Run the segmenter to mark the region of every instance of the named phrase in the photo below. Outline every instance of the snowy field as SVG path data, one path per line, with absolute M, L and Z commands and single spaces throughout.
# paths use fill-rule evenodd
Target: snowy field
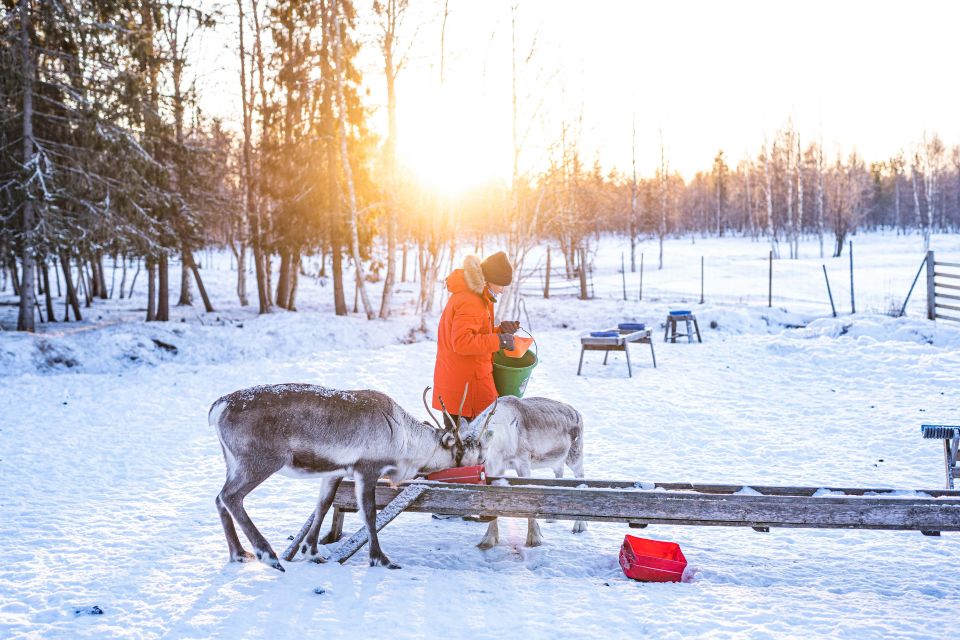
M 436 345 L 412 314 L 414 283 L 400 284 L 400 316 L 387 322 L 333 317 L 330 286 L 302 277 L 298 313 L 278 312 L 262 318 L 236 304 L 228 254 L 203 255 L 203 274 L 218 312 L 171 307 L 173 322 L 144 324 L 143 273 L 134 300 L 96 302 L 84 322 L 43 326 L 35 337 L 0 331 L 0 535 L 6 556 L 0 567 L 0 638 L 301 638 L 305 633 L 334 638 L 848 637 L 944 638 L 954 636 L 960 597 L 960 534 L 780 529 L 762 535 L 746 528 L 652 526 L 639 532 L 618 524 L 590 523 L 587 532 L 574 536 L 568 522 L 542 523 L 545 545 L 525 549 L 526 522 L 502 520 L 500 546 L 484 553 L 475 547 L 487 525 L 404 513 L 381 533 L 381 544 L 402 570 L 368 569 L 364 550 L 343 566 L 287 563 L 284 575 L 259 563 L 231 565 L 213 499 L 224 483 L 221 450 L 206 418 L 209 405 L 222 394 L 250 385 L 293 381 L 385 391 L 415 415 L 424 415 L 419 394 L 431 381 Z M 940 443 L 920 439 L 921 422 L 960 423 L 960 325 L 925 321 L 922 280 L 904 319 L 884 315 L 894 301 L 899 307 L 923 256 L 919 237 L 855 236 L 857 315 L 850 317 L 848 258 L 819 260 L 815 240 L 801 245 L 803 260 L 774 263 L 774 308 L 766 308 L 768 245 L 743 239 L 680 239 L 667 242 L 665 269 L 656 271 L 656 243 L 645 242 L 644 300 L 638 303 L 639 274 L 628 273 L 629 300 L 623 301 L 619 269 L 624 240 L 607 238 L 598 250 L 594 300 L 528 298 L 524 323 L 536 334 L 541 360 L 526 392 L 569 402 L 585 416 L 585 475 L 600 479 L 766 485 L 943 488 L 943 464 Z M 704 344 L 655 344 L 658 368 L 652 368 L 647 345 L 632 347 L 634 377 L 628 379 L 622 355 L 589 354 L 578 378 L 579 334 L 625 321 L 644 321 L 657 332 L 667 310 L 692 307 L 699 318 Z M 253 520 L 279 553 L 311 511 L 319 484 L 275 475 L 245 501 Z M 679 543 L 692 567 L 684 584 L 643 584 L 624 578 L 616 557 L 627 532 Z M 934 237 L 940 258 L 960 262 L 960 236 Z M 0 325 L 15 324 L 15 299 L 0 291 Z M 831 318 L 821 264 L 827 264 L 840 317 Z M 700 256 L 706 263 L 705 304 L 698 303 Z M 360 527 L 355 515 L 347 515 L 345 533 Z M 176 355 L 157 346 L 152 339 L 177 347 Z

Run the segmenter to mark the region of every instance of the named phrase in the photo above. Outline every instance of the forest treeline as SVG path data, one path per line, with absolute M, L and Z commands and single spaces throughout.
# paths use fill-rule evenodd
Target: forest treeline
M 923 133 L 893 158 L 867 160 L 854 151 L 839 154 L 802 135 L 788 122 L 752 155 L 734 160 L 719 150 L 712 165 L 686 181 L 672 168 L 662 143 L 660 167 L 651 175 L 604 170 L 599 161 L 587 162 L 566 124 L 557 134 L 548 165 L 521 173 L 517 159 L 522 148 L 515 131 L 512 178 L 448 198 L 421 186 L 397 160 L 396 85 L 405 65 L 408 0 L 376 0 L 360 8 L 354 0 L 236 0 L 218 5 L 180 0 L 4 0 L 0 41 L 0 270 L 19 298 L 18 329 L 33 331 L 37 320 L 79 320 L 96 299 L 129 295 L 142 269 L 148 295 L 145 321 L 168 320 L 171 295 L 182 305 L 194 304 L 194 288 L 208 311 L 213 310 L 194 254 L 204 247 L 228 247 L 236 257 L 238 303 L 258 305 L 260 313 L 295 308 L 300 275 L 330 277 L 335 313 L 348 313 L 347 292 L 354 293 L 368 318 L 390 316 L 395 282 L 415 278 L 419 283 L 418 312 L 432 311 L 435 284 L 460 245 L 481 251 L 496 238 L 521 270 L 528 249 L 545 241 L 559 247 L 571 273 L 581 266 L 595 237 L 604 231 L 627 235 L 633 245 L 650 236 L 662 239 L 674 234 L 748 235 L 767 242 L 777 257 L 797 257 L 800 236 L 818 236 L 822 254 L 840 255 L 846 237 L 861 228 L 923 234 L 960 229 L 960 146 L 949 147 L 934 133 Z M 236 122 L 223 123 L 203 113 L 203 81 L 196 71 L 205 32 L 230 30 L 239 94 Z M 387 132 L 377 136 L 370 127 L 374 111 L 356 60 L 362 46 L 377 48 L 386 96 Z M 107 284 L 104 262 L 121 265 L 121 282 Z M 380 300 L 368 297 L 365 282 L 384 278 Z M 171 257 L 179 268 L 179 286 L 171 286 Z M 507 313 L 519 294 L 517 286 L 501 309 Z M 361 45 L 360 30 L 377 36 Z M 309 255 L 320 272 L 306 273 Z M 514 125 L 519 96 L 513 87 Z

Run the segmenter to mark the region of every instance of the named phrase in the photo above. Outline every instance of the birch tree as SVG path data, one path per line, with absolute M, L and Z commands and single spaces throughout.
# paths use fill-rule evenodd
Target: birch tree
M 343 73 L 344 60 L 342 55 L 339 10 L 339 0 L 332 0 L 330 8 L 332 15 L 331 26 L 332 32 L 331 40 L 333 47 L 334 82 L 338 112 L 337 118 L 341 165 L 346 191 L 351 241 L 351 252 L 355 267 L 356 283 L 367 319 L 373 319 L 376 315 L 368 296 L 365 284 L 365 273 L 359 246 L 357 201 L 352 169 L 348 152 L 346 123 L 348 119 L 343 86 L 344 82 Z

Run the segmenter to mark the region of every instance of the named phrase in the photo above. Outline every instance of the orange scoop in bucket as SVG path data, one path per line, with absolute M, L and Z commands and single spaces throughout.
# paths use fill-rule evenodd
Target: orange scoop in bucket
M 526 353 L 533 341 L 532 337 L 515 336 L 514 337 L 514 342 L 515 348 L 511 350 L 504 350 L 505 355 L 512 358 L 520 358 Z

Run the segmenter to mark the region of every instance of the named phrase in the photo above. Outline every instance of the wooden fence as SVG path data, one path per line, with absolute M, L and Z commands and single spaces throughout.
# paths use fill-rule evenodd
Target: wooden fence
M 928 251 L 926 259 L 927 283 L 927 307 L 928 319 L 935 320 L 940 319 L 960 322 L 960 263 L 950 262 L 936 262 L 934 251 Z M 945 314 L 940 310 L 945 310 L 952 315 Z

